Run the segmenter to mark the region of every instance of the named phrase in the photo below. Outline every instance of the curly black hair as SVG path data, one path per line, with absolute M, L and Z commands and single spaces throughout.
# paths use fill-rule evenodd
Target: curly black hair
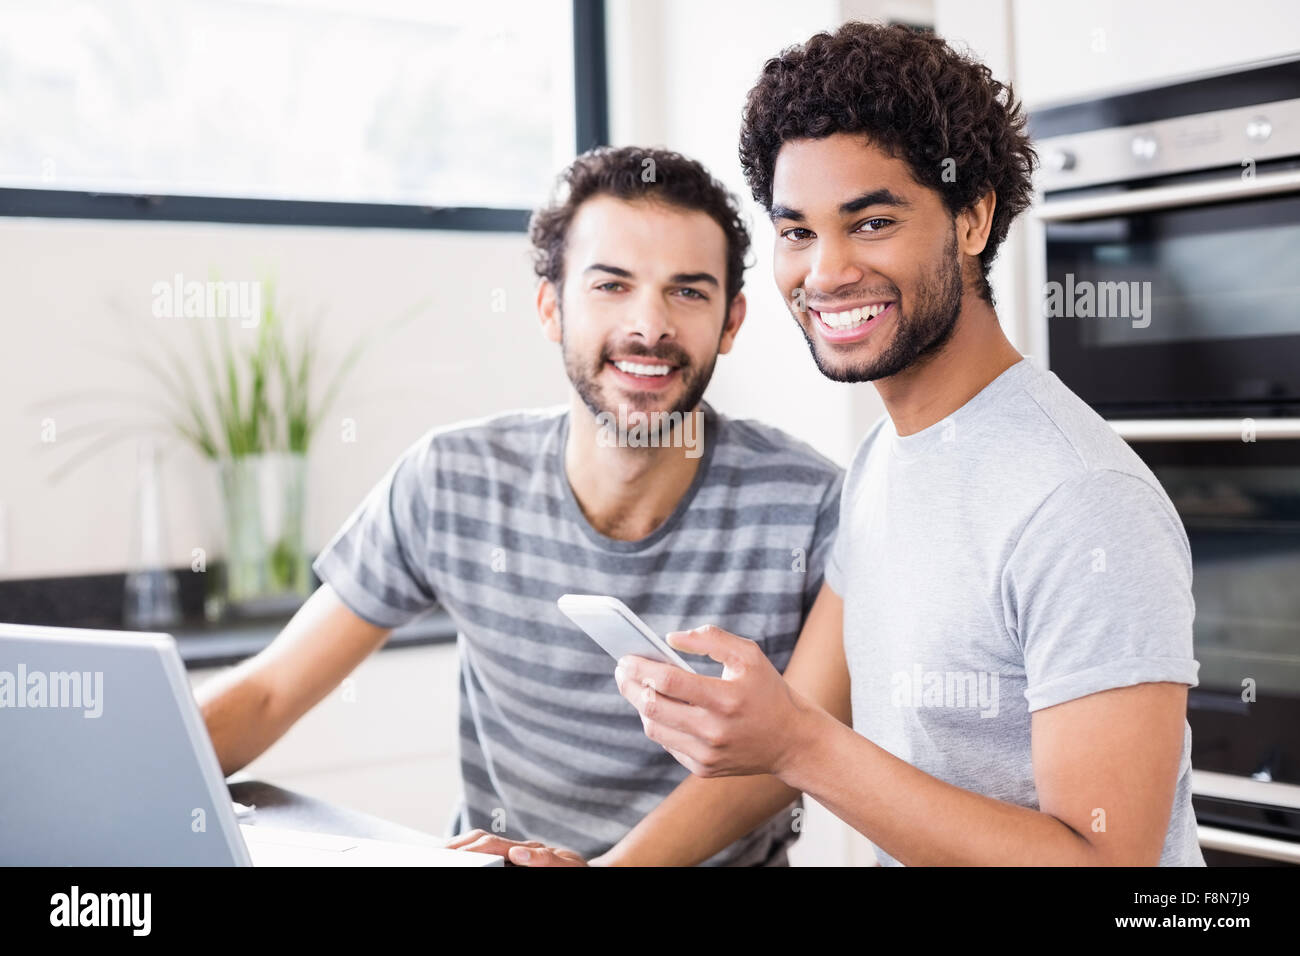
M 771 211 L 774 166 L 781 146 L 789 140 L 823 138 L 839 132 L 867 134 L 873 144 L 907 163 L 916 182 L 937 192 L 954 217 L 992 189 L 997 197 L 989 236 L 981 258 L 979 296 L 993 303 L 987 274 L 1012 221 L 1030 205 L 1037 156 L 1026 132 L 1026 118 L 1010 87 L 994 79 L 988 66 L 954 50 L 940 37 L 902 27 L 849 21 L 832 33 L 823 32 L 767 61 L 745 104 L 739 150 L 741 163 L 756 202 Z
M 606 195 L 625 200 L 648 199 L 707 214 L 722 228 L 726 239 L 726 300 L 729 304 L 741 290 L 751 240 L 735 197 L 697 161 L 666 149 L 629 147 L 599 147 L 582 154 L 560 173 L 551 202 L 534 212 L 529 227 L 535 274 L 562 286 L 565 242 L 569 226 L 580 205 L 597 195 Z

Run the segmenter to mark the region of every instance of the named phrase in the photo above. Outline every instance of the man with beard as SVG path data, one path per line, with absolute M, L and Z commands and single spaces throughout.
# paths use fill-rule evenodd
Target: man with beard
M 817 594 L 838 515 L 841 469 L 774 428 L 720 414 L 702 400 L 719 354 L 729 352 L 746 314 L 742 285 L 749 238 L 732 196 L 696 162 L 669 151 L 620 147 L 585 153 L 563 173 L 555 201 L 535 214 L 531 225 L 542 330 L 561 349 L 572 392 L 564 408 L 515 412 L 431 431 L 404 452 L 313 564 L 323 584 L 267 650 L 198 691 L 202 710 L 224 773 L 234 772 L 264 750 L 382 643 L 389 631 L 439 603 L 459 628 L 461 801 L 448 832 L 551 844 L 562 843 L 591 858 L 609 850 L 689 774 L 643 733 L 640 718 L 619 695 L 609 656 L 559 612 L 555 600 L 566 592 L 616 595 L 660 634 L 704 617 L 753 636 L 776 668 L 784 669 Z M 756 824 L 709 855 L 711 864 L 782 865 L 795 834 L 788 814 Z M 721 675 L 721 665 L 705 664 L 701 672 Z
M 1203 865 L 1192 807 L 1187 688 L 1194 685 L 1190 548 L 1178 515 L 1153 474 L 1111 428 L 1053 375 L 1021 356 L 1002 333 L 986 276 L 1010 223 L 1030 203 L 1034 155 L 1012 92 L 937 36 L 850 22 L 768 61 L 746 104 L 740 156 L 756 200 L 768 210 L 776 231 L 775 276 L 821 372 L 839 382 L 873 382 L 889 413 L 867 433 L 846 474 L 839 529 L 820 596 L 784 676 L 725 624 L 666 636 L 673 646 L 726 665 L 725 677 L 699 676 L 634 656 L 619 662 L 620 689 L 641 714 L 648 734 L 695 774 L 609 854 L 623 861 L 692 863 L 804 792 L 870 838 L 884 864 Z M 531 865 L 580 863 L 572 853 L 499 845 L 497 851 Z

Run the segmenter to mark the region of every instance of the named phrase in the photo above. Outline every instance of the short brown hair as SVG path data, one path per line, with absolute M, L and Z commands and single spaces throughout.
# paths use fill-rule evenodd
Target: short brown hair
M 551 202 L 533 214 L 529 229 L 536 275 L 562 286 L 565 245 L 568 228 L 580 205 L 595 196 L 606 195 L 625 200 L 647 199 L 706 213 L 723 229 L 727 245 L 725 287 L 728 304 L 740 291 L 751 241 L 734 196 L 698 162 L 669 150 L 634 147 L 599 147 L 577 157 L 559 176 Z
M 833 33 L 821 33 L 767 61 L 745 104 L 739 154 L 753 196 L 765 210 L 771 210 L 774 166 L 781 146 L 789 140 L 823 138 L 836 133 L 861 133 L 892 156 L 904 159 L 917 183 L 938 192 L 949 212 L 956 215 L 991 189 L 997 198 L 988 241 L 981 255 L 980 296 L 992 303 L 988 271 L 1013 219 L 1028 207 L 1032 199 L 1031 175 L 1038 159 L 1025 131 L 1026 119 L 1010 87 L 995 80 L 987 66 L 955 51 L 940 37 L 902 27 L 849 21 Z

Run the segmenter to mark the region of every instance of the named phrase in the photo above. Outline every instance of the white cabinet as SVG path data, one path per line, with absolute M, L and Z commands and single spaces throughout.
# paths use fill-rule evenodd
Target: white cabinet
M 1235 0 L 1231 3 L 1172 0 L 1097 0 L 1080 4 L 1015 0 L 1013 7 L 1016 89 L 1029 106 L 1091 96 L 1122 88 L 1160 83 L 1172 78 L 1300 52 L 1300 5 L 1293 0 Z
M 362 663 L 346 681 L 294 725 L 289 732 L 245 768 L 253 777 L 440 836 L 458 797 L 457 728 L 458 659 L 454 643 L 381 650 Z M 191 685 L 196 687 L 219 672 L 215 668 L 190 671 Z

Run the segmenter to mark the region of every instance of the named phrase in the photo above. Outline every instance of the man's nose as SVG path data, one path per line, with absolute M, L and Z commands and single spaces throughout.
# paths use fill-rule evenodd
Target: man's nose
M 806 289 L 813 293 L 832 294 L 838 289 L 862 283 L 865 271 L 854 261 L 852 248 L 847 239 L 833 239 L 819 241 L 811 269 L 804 283 Z
M 648 345 L 653 346 L 665 337 L 675 337 L 675 327 L 670 311 L 661 299 L 655 297 L 648 301 L 636 303 L 631 319 L 630 332 L 642 338 Z

